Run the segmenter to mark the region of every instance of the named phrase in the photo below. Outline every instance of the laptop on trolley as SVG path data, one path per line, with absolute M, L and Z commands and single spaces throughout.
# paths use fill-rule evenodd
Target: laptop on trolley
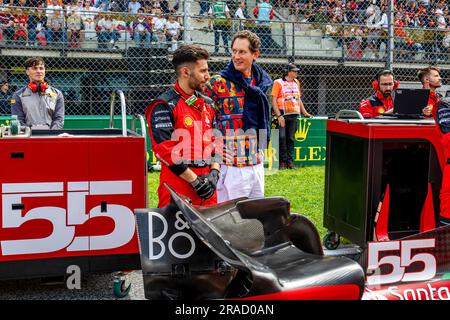
M 422 113 L 423 108 L 427 106 L 429 97 L 430 89 L 402 89 L 404 88 L 395 90 L 394 104 L 394 108 L 393 112 L 390 116 L 401 119 L 417 119 L 424 118 L 424 115 Z

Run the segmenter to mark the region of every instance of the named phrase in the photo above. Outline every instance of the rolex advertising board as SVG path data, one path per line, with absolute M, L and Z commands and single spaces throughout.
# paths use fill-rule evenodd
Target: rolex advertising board
M 296 132 L 294 137 L 295 141 L 293 157 L 295 166 L 325 165 L 326 151 L 326 117 L 316 117 L 312 118 L 299 118 Z M 66 116 L 64 128 L 69 129 L 84 129 L 88 128 L 95 129 L 109 127 L 109 116 Z M 274 169 L 278 168 L 279 163 L 278 150 L 278 142 L 279 136 L 277 130 L 272 130 L 271 137 L 271 141 L 267 150 L 265 150 L 265 168 Z M 155 165 L 157 160 L 151 149 L 151 144 L 147 131 L 147 157 L 149 165 Z M 9 125 L 10 116 L 0 116 L 0 125 Z M 114 128 L 121 128 L 120 117 L 115 117 L 114 122 Z M 131 126 L 131 115 L 127 119 L 127 124 L 130 129 Z M 139 121 L 136 122 L 137 129 L 140 134 Z
M 297 124 L 297 129 L 294 136 L 294 149 L 293 153 L 294 165 L 297 166 L 324 165 L 326 157 L 326 117 L 316 117 L 312 118 L 299 118 Z M 276 169 L 279 165 L 279 131 L 274 128 L 271 133 L 271 140 L 268 148 L 265 153 L 265 167 L 269 169 Z

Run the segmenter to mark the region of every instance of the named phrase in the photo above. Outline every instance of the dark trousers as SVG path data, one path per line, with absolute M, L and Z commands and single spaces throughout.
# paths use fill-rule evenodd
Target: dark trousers
M 257 35 L 259 36 L 261 43 L 261 48 L 264 49 L 270 49 L 271 47 L 272 38 L 272 34 L 270 26 L 261 26 L 257 28 Z
M 199 1 L 200 6 L 200 10 L 199 15 L 203 15 L 203 14 L 208 12 L 209 8 L 209 2 L 207 1 Z
M 284 115 L 285 123 L 285 127 L 278 126 L 279 132 L 279 152 L 280 156 L 279 157 L 280 162 L 293 163 L 293 158 L 295 138 L 294 138 L 298 123 L 298 115 Z
M 220 36 L 222 37 L 223 45 L 224 45 L 224 49 L 226 53 L 229 53 L 228 43 L 229 35 L 229 29 L 231 29 L 227 26 L 218 25 L 220 26 L 213 26 L 214 32 L 214 40 L 215 52 L 219 51 Z

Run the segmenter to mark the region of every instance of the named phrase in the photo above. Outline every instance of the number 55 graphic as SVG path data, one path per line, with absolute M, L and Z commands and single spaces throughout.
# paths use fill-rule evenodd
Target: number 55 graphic
M 435 238 L 432 239 L 424 239 L 397 241 L 379 242 L 369 243 L 368 252 L 368 261 L 367 274 L 374 273 L 373 275 L 367 276 L 367 283 L 370 285 L 375 285 L 400 282 L 425 281 L 433 278 L 436 273 L 436 259 L 431 253 L 418 253 L 413 255 L 412 251 L 420 249 L 435 248 Z M 405 272 L 406 268 L 416 262 L 421 262 L 423 266 L 423 270 L 416 272 Z M 380 267 L 384 265 L 390 265 L 392 269 L 389 274 L 381 274 Z M 385 255 L 380 260 L 380 253 L 384 251 L 400 251 L 400 255 Z
M 68 200 L 67 209 L 53 206 L 38 207 L 30 210 L 23 215 L 21 205 L 23 198 L 34 197 L 64 197 L 64 186 L 63 182 L 45 183 L 28 183 L 2 184 L 2 228 L 18 228 L 26 222 L 39 219 L 49 221 L 52 225 L 52 233 L 45 238 L 37 239 L 4 240 L 0 242 L 1 255 L 5 256 L 10 255 L 33 254 L 53 252 L 67 248 L 66 251 L 80 251 L 114 249 L 122 246 L 131 241 L 135 232 L 134 214 L 128 207 L 116 204 L 108 204 L 107 210 L 102 210 L 101 206 L 96 206 L 86 213 L 86 197 L 90 195 L 124 195 L 132 193 L 132 181 L 92 181 L 68 182 Z M 95 236 L 81 236 L 75 237 L 75 229 L 77 225 L 84 225 L 90 218 L 107 217 L 114 221 L 114 229 L 110 234 Z

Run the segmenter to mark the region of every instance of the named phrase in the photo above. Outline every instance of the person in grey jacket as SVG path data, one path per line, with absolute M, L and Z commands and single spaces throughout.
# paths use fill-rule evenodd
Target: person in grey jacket
M 26 73 L 29 78 L 29 82 L 27 86 L 15 92 L 11 99 L 11 115 L 17 115 L 21 125 L 33 128 L 52 129 L 63 129 L 64 123 L 64 98 L 61 91 L 49 85 L 45 80 L 45 61 L 40 57 L 28 58 L 25 63 Z

